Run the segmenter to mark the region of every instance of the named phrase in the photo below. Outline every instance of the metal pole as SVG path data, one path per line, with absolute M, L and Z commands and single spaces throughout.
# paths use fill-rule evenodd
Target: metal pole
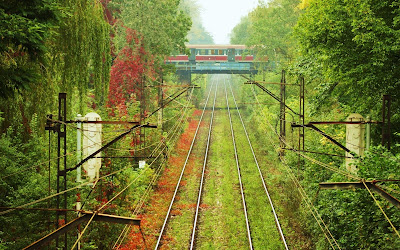
M 79 163 L 82 159 L 82 150 L 81 146 L 82 144 L 82 136 L 81 138 L 82 130 L 82 123 L 79 121 L 82 121 L 82 115 L 80 114 L 78 114 L 76 118 L 77 122 L 77 156 L 77 163 Z M 77 171 L 76 182 L 80 183 L 82 181 L 81 178 L 81 167 L 80 165 L 77 169 Z
M 382 146 L 388 145 L 387 146 L 388 150 L 390 150 L 391 138 L 391 120 L 390 122 L 391 114 L 391 96 L 389 95 L 383 95 L 382 117 L 383 124 L 382 129 Z
M 286 102 L 286 86 L 285 84 L 281 84 L 280 87 L 280 147 L 281 149 L 285 148 L 286 128 L 286 118 L 285 120 L 286 105 L 285 100 Z M 285 71 L 283 70 L 282 69 L 282 74 L 281 83 L 286 83 L 285 75 Z M 281 156 L 283 156 L 285 151 L 281 150 L 280 153 Z
M 48 153 L 49 159 L 48 157 L 49 162 L 48 169 L 48 194 L 50 197 L 51 191 L 51 131 L 49 128 L 49 144 Z M 48 216 L 48 222 L 47 220 L 48 226 L 48 231 L 50 231 L 50 227 L 51 223 L 50 216 Z M 49 209 L 50 207 L 50 201 L 49 199 L 47 203 L 48 207 Z M 47 118 L 52 119 L 52 115 L 51 115 Z M 48 249 L 50 249 L 50 245 L 48 245 Z M 47 122 L 49 122 L 48 120 Z
M 368 123 L 371 121 L 370 116 L 367 116 L 366 133 L 366 150 L 368 151 L 370 147 L 371 135 L 371 123 Z
M 305 97 L 304 93 L 305 83 L 304 78 L 302 75 L 300 78 L 299 91 L 300 89 L 299 98 L 299 123 L 301 126 L 299 129 L 299 135 L 298 148 L 299 150 L 304 152 L 305 150 L 305 126 L 304 128 L 305 120 Z M 298 155 L 298 164 L 299 170 L 302 166 L 302 159 L 300 155 Z
M 76 118 L 77 121 L 77 165 L 82 159 L 82 123 L 79 121 L 82 121 L 82 115 L 78 114 Z M 81 167 L 80 165 L 77 169 L 77 173 L 76 180 L 77 184 L 82 182 L 81 177 Z M 77 211 L 81 209 L 80 193 L 80 189 L 78 189 L 76 207 Z M 78 240 L 81 236 L 80 229 L 80 225 L 78 225 L 78 236 L 77 234 Z M 77 245 L 77 249 L 80 250 L 81 248 L 80 240 Z M 76 216 L 80 217 L 80 212 L 78 212 Z
M 66 152 L 67 154 L 66 137 L 66 111 L 66 93 L 59 93 L 59 97 L 58 118 L 59 122 L 57 123 L 57 127 L 58 141 L 57 139 L 58 144 L 57 157 L 58 155 L 57 162 L 57 193 L 61 192 L 60 191 L 61 185 L 61 177 L 63 177 L 62 187 L 64 192 L 67 188 L 67 182 L 66 173 L 65 169 L 67 168 L 67 159 Z M 64 216 L 64 223 L 67 223 L 67 211 L 58 211 L 56 217 L 56 227 L 57 229 L 59 226 L 60 213 Z M 63 208 L 66 209 L 67 207 L 67 193 L 64 193 L 63 198 Z M 67 249 L 67 235 L 65 232 L 64 239 L 64 249 Z M 57 210 L 60 206 L 61 197 L 57 195 Z M 61 171 L 61 159 L 63 159 L 62 163 L 64 171 Z M 60 246 L 58 240 L 56 242 L 56 247 Z M 61 155 L 61 149 L 63 146 L 63 153 L 62 158 Z M 60 141 L 63 140 L 63 143 Z

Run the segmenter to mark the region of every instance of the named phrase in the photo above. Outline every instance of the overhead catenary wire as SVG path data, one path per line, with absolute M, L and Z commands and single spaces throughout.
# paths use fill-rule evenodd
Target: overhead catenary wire
M 362 180 L 363 184 L 376 204 L 377 205 L 384 216 L 385 218 L 389 223 L 396 235 L 400 238 L 400 235 L 396 228 L 393 224 L 392 222 L 385 212 L 382 207 L 377 200 L 371 191 L 368 187 L 365 182 L 365 180 Z
M 213 85 L 211 85 L 202 113 L 195 132 L 193 139 L 183 166 L 176 187 L 168 209 L 167 213 L 165 217 L 164 222 L 160 231 L 155 248 L 156 249 L 158 249 L 159 245 L 160 245 L 162 236 L 166 226 L 175 198 L 179 188 L 179 185 L 181 181 L 189 159 L 191 152 L 193 148 L 196 137 L 199 130 L 200 126 L 202 120 L 206 109 Z
M 312 204 L 309 199 L 304 189 L 300 183 L 300 182 L 292 171 L 289 165 L 288 165 L 283 157 L 280 157 L 284 166 L 290 177 L 294 183 L 310 211 L 329 243 L 334 250 L 335 248 L 333 244 L 334 242 L 338 249 L 341 249 L 337 242 L 331 233 L 329 229 L 316 209 Z M 264 110 L 260 110 L 262 111 L 261 113 L 264 117 L 265 123 L 266 121 L 268 125 L 275 134 L 277 134 L 280 139 L 282 139 L 279 134 L 275 131 L 267 118 L 266 113 L 265 115 Z M 270 142 L 274 147 L 277 151 L 280 148 L 274 144 L 273 141 L 272 137 L 267 133 L 266 133 L 269 138 L 270 138 Z M 255 93 L 254 88 L 252 88 L 252 91 L 255 98 L 258 103 L 259 101 L 257 96 Z
M 59 192 L 55 194 L 51 195 L 45 197 L 25 204 L 17 206 L 17 207 L 10 209 L 1 212 L 0 215 L 6 214 L 14 210 L 19 210 L 24 208 L 27 206 L 32 205 L 51 198 L 79 188 L 90 183 L 84 182 L 72 188 Z M 38 164 L 19 171 L 11 174 L 10 175 L 1 177 L 2 178 L 11 177 L 9 176 L 15 175 L 24 171 L 27 171 L 33 168 L 36 168 L 42 165 L 49 163 L 53 160 L 55 160 L 71 155 L 75 152 L 79 152 L 75 150 L 74 152 L 67 153 L 56 158 L 47 160 L 47 161 Z M 118 197 L 121 193 L 127 189 L 136 179 L 134 181 L 119 193 L 110 200 L 107 204 L 108 204 Z M 128 130 L 125 129 L 123 130 L 117 130 L 120 131 L 129 132 L 133 129 L 132 128 Z M 70 126 L 70 124 L 58 121 L 53 120 L 53 121 L 62 123 L 63 124 Z M 90 132 L 90 130 L 82 129 L 81 130 L 81 131 Z M 93 218 L 93 215 L 86 227 L 85 231 L 90 222 Z M 101 177 L 104 178 L 111 175 L 111 174 L 110 174 L 106 176 Z M 121 171 L 117 171 L 116 172 L 112 173 L 113 175 L 114 174 Z M 103 209 L 104 205 L 99 209 L 99 210 Z M 91 137 L 87 139 L 91 140 Z M 80 151 L 84 150 L 84 148 L 80 150 Z M 80 129 L 75 127 L 74 127 L 76 129 Z M 111 131 L 114 132 L 118 132 L 116 131 Z M 101 144 L 99 143 L 94 143 L 97 144 Z M 159 156 L 162 153 L 160 152 Z
M 68 192 L 79 188 L 81 187 L 89 184 L 89 182 L 84 182 L 86 183 L 81 183 L 81 184 L 66 190 L 50 195 L 39 199 L 28 203 L 26 203 L 22 205 L 16 206 L 16 208 L 24 208 L 24 207 L 32 205 L 46 200 L 60 195 Z M 2 215 L 6 214 L 15 210 L 16 209 L 10 209 L 0 212 L 0 215 Z
M 356 179 L 361 182 L 363 182 L 366 187 L 365 180 L 348 172 L 336 168 L 332 168 L 327 164 L 318 161 L 312 158 L 301 153 L 294 149 L 293 151 L 304 158 L 309 160 L 319 165 L 336 172 L 344 175 L 348 177 Z M 367 186 L 368 191 L 383 215 L 390 225 L 398 237 L 400 238 L 400 236 L 397 230 L 394 226 L 390 219 L 385 212 L 371 192 Z M 278 135 L 281 141 L 282 140 L 283 141 L 286 146 L 287 144 L 283 138 L 282 138 Z M 256 94 L 255 96 L 254 87 L 253 89 L 253 93 L 256 98 L 257 98 Z
M 163 159 L 159 166 L 156 170 L 154 175 L 152 179 L 147 186 L 147 187 L 144 193 L 140 199 L 136 202 L 136 205 L 132 215 L 133 216 L 137 215 L 140 207 L 144 204 L 145 200 L 150 193 L 150 191 L 155 182 L 158 178 L 162 171 L 162 167 L 165 162 L 168 159 L 164 158 Z M 113 248 L 117 248 L 115 247 L 121 243 L 118 242 L 122 243 L 126 236 L 132 226 L 130 224 L 129 226 L 125 226 L 114 245 Z M 173 147 L 168 149 L 168 154 L 172 151 Z M 178 137 L 174 138 L 175 142 Z M 156 157 L 158 158 L 161 153 Z
M 121 169 L 108 174 L 103 176 L 98 179 L 99 180 L 101 180 L 108 177 L 112 175 L 114 175 L 127 169 L 130 169 L 131 167 L 132 166 L 128 166 L 126 167 Z M 154 158 L 153 162 L 151 162 L 149 166 L 151 166 L 157 159 L 162 153 L 162 150 L 161 150 L 158 155 Z M 192 95 L 193 89 L 192 92 L 191 92 L 189 100 L 190 100 Z M 160 142 L 159 143 L 158 147 L 159 146 L 163 144 L 164 143 Z M 158 148 L 155 148 L 152 153 L 153 154 L 157 149 Z M 170 132 L 169 130 L 168 135 Z M 90 190 L 93 191 L 93 190 L 94 189 Z M 189 103 L 188 104 L 189 106 Z
M 87 223 L 85 227 L 80 233 L 78 238 L 75 242 L 73 246 L 72 245 L 71 250 L 74 250 L 75 247 L 81 239 L 85 232 L 88 227 L 93 220 L 95 215 L 96 215 L 103 210 L 104 210 L 105 207 L 117 198 L 123 193 L 132 185 L 146 172 L 148 168 L 146 168 L 133 180 L 127 185 L 119 192 L 115 195 L 109 200 L 105 203 L 98 209 L 95 211 Z
M 77 189 L 81 187 L 89 184 L 89 182 L 83 182 L 85 183 L 81 183 L 81 184 L 69 189 L 53 194 L 39 199 L 22 205 L 16 206 L 17 209 L 23 208 L 49 199 L 60 195 L 73 190 Z M 0 215 L 3 215 L 15 210 L 16 209 L 10 209 L 0 212 Z M 117 171 L 102 177 L 101 179 L 105 178 L 113 174 L 115 174 L 124 170 L 128 168 L 124 168 L 124 169 Z M 38 165 L 31 167 L 29 167 L 29 169 L 35 167 L 46 164 L 50 161 L 46 161 Z M 62 156 L 55 158 L 55 160 L 66 156 L 71 154 L 73 153 L 69 153 Z M 12 175 L 16 174 L 18 173 L 14 173 Z
M 313 158 L 305 155 L 295 148 L 287 143 L 285 139 L 280 136 L 273 128 L 273 127 L 268 121 L 266 118 L 267 117 L 264 112 L 264 110 L 261 110 L 264 116 L 267 123 L 273 131 L 286 146 L 288 148 L 295 153 L 309 160 L 318 165 L 327 169 L 335 172 L 350 178 L 360 180 L 362 179 L 346 170 L 343 170 L 331 165 L 324 163 Z M 259 102 L 259 101 L 254 91 L 254 86 L 252 90 L 257 102 Z
M 166 137 L 169 143 L 175 144 L 178 138 L 179 137 L 174 135 L 183 127 L 184 123 L 188 119 L 187 115 L 188 107 L 190 103 L 191 97 L 192 99 L 193 89 L 188 99 L 189 99 L 187 104 L 182 111 L 183 111 L 178 121 L 174 125 L 173 130 L 172 129 L 168 132 Z M 139 210 L 143 205 L 149 194 L 152 186 L 161 174 L 163 164 L 166 162 L 167 158 L 164 158 L 162 162 L 157 169 L 152 179 L 149 183 L 144 193 L 138 201 L 135 206 L 132 216 L 138 215 Z M 123 242 L 132 226 L 130 225 L 126 225 L 121 232 L 119 236 L 113 246 L 113 250 L 114 249 Z M 173 148 L 169 146 L 167 154 L 169 155 Z M 166 147 L 165 144 L 163 151 Z M 168 137 L 172 133 L 172 134 L 168 139 Z M 153 164 L 154 160 L 153 162 L 149 165 Z

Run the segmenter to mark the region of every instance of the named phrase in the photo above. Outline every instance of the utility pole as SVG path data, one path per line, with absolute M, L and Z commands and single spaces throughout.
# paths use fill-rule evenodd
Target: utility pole
M 57 142 L 58 142 L 57 159 L 57 194 L 61 191 L 65 191 L 67 188 L 66 167 L 67 169 L 67 139 L 66 122 L 67 108 L 66 99 L 67 93 L 59 93 L 58 112 L 58 117 L 59 123 L 57 123 L 57 129 L 56 129 L 58 137 Z M 64 218 L 63 222 L 65 225 L 68 221 L 67 220 L 67 191 L 61 196 L 63 197 L 57 196 L 56 200 L 57 204 L 57 209 L 61 209 L 60 208 L 61 199 L 63 205 L 64 211 L 57 210 L 56 219 L 56 228 L 59 228 L 60 224 L 60 217 Z M 67 232 L 64 235 L 64 244 L 63 248 L 67 250 Z M 56 243 L 56 247 L 59 247 L 59 242 L 57 238 Z
M 286 113 L 286 102 L 285 104 L 286 98 L 286 83 L 285 72 L 286 71 L 282 70 L 282 74 L 280 88 L 280 136 L 280 147 L 281 149 L 285 148 L 286 128 L 286 116 L 285 111 Z M 282 149 L 280 152 L 280 156 L 284 156 L 284 153 Z
M 300 76 L 299 83 L 299 124 L 302 125 L 299 129 L 299 133 L 298 148 L 299 151 L 304 151 L 305 149 L 305 126 L 304 128 L 305 122 L 305 81 L 303 76 Z M 300 169 L 303 165 L 304 160 L 302 160 L 300 155 L 298 155 L 298 168 Z

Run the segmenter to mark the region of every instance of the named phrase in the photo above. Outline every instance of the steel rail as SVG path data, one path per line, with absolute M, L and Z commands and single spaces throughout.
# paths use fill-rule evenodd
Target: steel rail
M 167 133 L 166 138 L 166 143 L 160 142 L 151 154 L 152 156 L 155 151 L 160 150 L 156 158 L 160 156 L 164 150 L 168 150 L 167 154 L 169 155 L 173 148 L 168 149 L 167 144 L 172 142 L 174 146 L 179 137 L 177 133 L 184 125 L 188 118 L 187 114 L 189 109 L 190 102 L 193 96 L 193 88 L 187 101 L 187 105 L 181 109 L 181 112 L 179 118 L 172 127 Z M 155 174 L 147 187 L 145 192 L 144 192 L 139 200 L 135 203 L 136 205 L 134 210 L 130 216 L 138 216 L 139 210 L 143 205 L 146 199 L 149 195 L 152 187 L 160 175 L 162 168 L 164 164 L 168 159 L 164 158 L 159 165 L 157 171 L 156 169 Z M 114 249 L 124 241 L 131 227 L 126 225 L 113 245 L 112 249 Z M 156 161 L 154 161 L 150 163 L 150 167 L 151 165 Z M 165 147 L 161 149 L 162 145 Z M 173 117 L 178 117 L 177 115 Z
M 216 85 L 214 96 L 214 99 L 212 109 L 211 118 L 210 122 L 209 127 L 207 142 L 204 158 L 202 172 L 199 189 L 196 207 L 196 210 L 193 225 L 192 233 L 191 237 L 190 250 L 192 250 L 194 247 L 196 233 L 198 217 L 199 215 L 199 210 L 203 188 L 206 165 L 207 165 L 208 154 L 210 143 L 212 129 L 214 114 L 215 109 L 216 95 L 218 87 L 217 83 Z
M 256 157 L 249 137 L 244 123 L 237 104 L 231 85 L 228 86 L 230 86 L 230 90 L 236 107 L 237 112 L 241 122 L 248 142 L 255 162 L 259 172 L 263 185 L 264 189 L 269 201 L 274 217 L 277 228 L 285 247 L 285 249 L 289 249 L 286 242 L 282 229 L 280 225 L 279 220 L 272 201 L 263 176 Z
M 164 233 L 168 219 L 169 219 L 173 204 L 174 204 L 175 200 L 181 181 L 188 162 L 190 156 L 200 127 L 209 99 L 213 85 L 211 85 L 206 101 L 204 105 L 202 113 L 195 132 L 192 142 L 190 147 L 185 161 L 179 178 L 172 198 L 162 227 L 160 231 L 158 239 L 156 245 L 154 249 L 158 249 L 160 246 L 162 237 Z
M 234 152 L 236 163 L 240 188 L 242 201 L 245 218 L 246 224 L 247 234 L 249 242 L 249 245 L 250 249 L 253 249 L 253 246 L 251 237 L 251 233 L 248 216 L 247 212 L 247 208 L 243 187 L 241 175 L 241 172 L 239 163 L 235 137 L 233 127 L 231 113 L 230 111 L 228 97 L 226 88 L 225 79 L 224 80 L 224 85 L 226 101 L 229 118 L 231 133 L 233 146 L 234 148 Z

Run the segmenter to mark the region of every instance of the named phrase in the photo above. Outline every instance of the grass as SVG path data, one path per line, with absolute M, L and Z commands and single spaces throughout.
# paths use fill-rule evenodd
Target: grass
M 203 163 L 209 124 L 211 115 L 211 111 L 206 111 L 198 133 L 198 137 L 194 145 L 193 150 L 186 168 L 180 188 L 178 192 L 177 199 L 171 211 L 172 215 L 168 224 L 165 238 L 170 241 L 166 247 L 174 249 L 184 249 L 189 246 L 193 222 L 196 206 L 198 191 Z M 212 107 L 213 93 L 212 93 L 207 107 Z
M 248 249 L 248 242 L 245 222 L 232 143 L 229 120 L 222 81 L 220 81 L 217 98 L 212 135 L 201 206 L 196 237 L 196 249 Z M 285 249 L 280 239 L 268 199 L 265 193 L 258 171 L 236 110 L 231 95 L 228 91 L 229 99 L 243 182 L 254 249 Z M 174 205 L 164 238 L 162 249 L 185 249 L 189 247 L 190 241 L 203 162 L 210 118 L 211 109 L 207 110 L 199 131 L 198 138 L 195 144 L 178 193 L 177 199 Z M 296 214 L 292 213 L 295 201 L 291 187 L 284 175 L 285 171 L 281 169 L 275 152 L 266 139 L 257 134 L 257 123 L 249 118 L 248 123 L 248 131 L 267 185 L 275 205 L 284 232 L 287 238 L 290 247 L 296 249 L 304 249 L 310 246 L 307 242 L 307 236 L 301 234 L 302 227 L 297 222 Z M 181 153 L 178 157 L 182 165 L 186 156 Z M 207 107 L 211 107 L 213 94 Z M 180 173 L 168 173 L 178 176 Z M 245 119 L 245 113 L 241 112 Z
M 239 163 L 241 167 L 242 177 L 247 205 L 251 231 L 251 235 L 253 240 L 254 249 L 284 249 L 284 247 L 277 230 L 269 202 L 264 190 L 261 179 L 246 137 L 236 109 L 231 109 L 232 117 L 236 140 L 239 159 Z M 232 97 L 230 94 L 229 99 L 230 106 L 234 106 Z M 254 148 L 260 147 L 258 146 L 255 139 L 252 142 Z M 259 162 L 260 166 L 264 165 L 260 160 Z M 256 157 L 260 157 L 257 154 Z
M 242 249 L 246 249 L 248 244 L 245 221 L 238 181 L 238 177 L 234 155 L 228 115 L 226 109 L 215 110 L 214 125 L 207 169 L 207 174 L 203 194 L 203 204 L 206 205 L 201 211 L 196 245 L 198 249 L 230 249 L 235 248 Z M 220 83 L 216 107 L 226 108 L 226 103 L 222 85 Z

